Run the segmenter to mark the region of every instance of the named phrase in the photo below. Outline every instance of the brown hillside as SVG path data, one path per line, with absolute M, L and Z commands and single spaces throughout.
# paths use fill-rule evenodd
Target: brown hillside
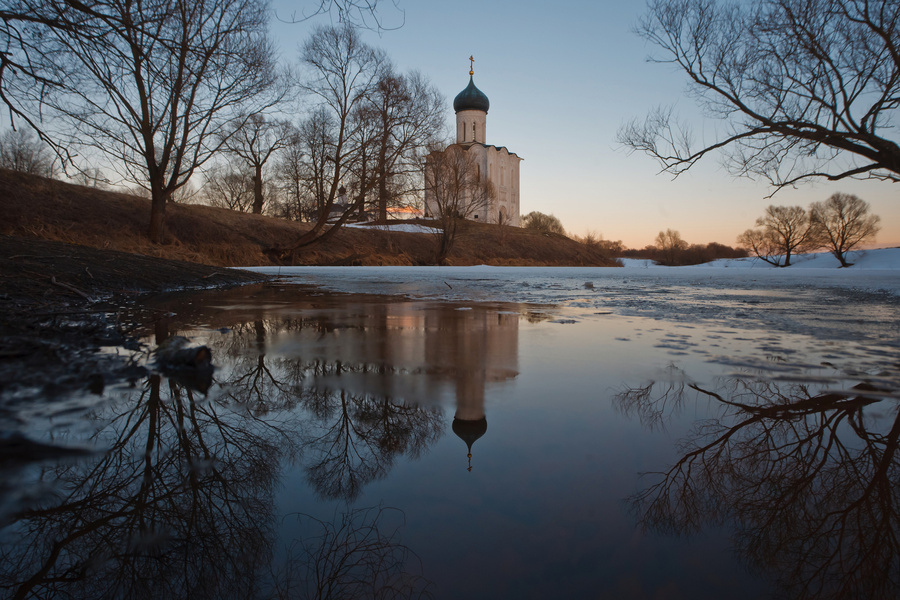
M 149 220 L 149 200 L 124 193 L 103 191 L 0 169 L 0 234 L 43 239 L 217 266 L 249 266 L 274 264 L 265 251 L 270 248 L 288 245 L 311 226 L 268 217 L 197 205 L 173 204 L 167 207 L 168 238 L 164 244 L 152 244 L 145 235 Z M 535 266 L 611 266 L 615 263 L 598 250 L 561 236 L 547 236 L 515 228 L 467 222 L 449 259 L 453 265 L 477 264 Z M 294 259 L 295 264 L 318 265 L 416 265 L 432 263 L 436 244 L 435 235 L 379 231 L 353 228 L 342 230 L 328 242 L 299 250 Z

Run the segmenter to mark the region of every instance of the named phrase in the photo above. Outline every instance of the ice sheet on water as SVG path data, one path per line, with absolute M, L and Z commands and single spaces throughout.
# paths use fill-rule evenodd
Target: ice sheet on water
M 741 329 L 750 327 L 809 334 L 829 339 L 865 340 L 897 346 L 900 328 L 900 270 L 885 265 L 900 265 L 900 249 L 870 251 L 852 268 L 732 268 L 741 261 L 719 261 L 710 265 L 677 268 L 637 266 L 631 261 L 625 268 L 551 267 L 262 267 L 253 270 L 279 277 L 283 282 L 309 284 L 334 292 L 393 295 L 410 298 L 460 302 L 501 302 L 552 305 L 558 317 L 575 318 L 609 313 L 665 319 L 684 324 L 695 322 L 716 322 Z M 813 257 L 806 262 L 822 262 L 827 259 Z M 586 280 L 594 285 L 586 289 Z

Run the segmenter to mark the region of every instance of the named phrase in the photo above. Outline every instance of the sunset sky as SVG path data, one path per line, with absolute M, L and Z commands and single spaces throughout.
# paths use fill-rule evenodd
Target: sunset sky
M 475 56 L 475 84 L 490 98 L 486 143 L 504 146 L 524 159 L 521 168 L 521 213 L 536 210 L 558 216 L 569 232 L 579 235 L 592 231 L 635 248 L 651 244 L 659 231 L 674 228 L 690 243 L 718 242 L 733 245 L 738 234 L 752 226 L 768 204 L 807 206 L 838 191 L 855 194 L 870 203 L 883 222 L 877 246 L 900 246 L 900 184 L 854 181 L 808 184 L 798 189 L 783 189 L 770 199 L 773 189 L 762 182 L 734 178 L 724 171 L 715 155 L 674 181 L 648 155 L 628 153 L 615 142 L 617 129 L 632 118 L 641 117 L 656 106 L 674 104 L 681 115 L 691 118 L 699 135 L 711 140 L 721 123 L 700 118 L 692 99 L 684 95 L 686 80 L 674 67 L 645 61 L 652 49 L 631 31 L 644 10 L 644 2 L 549 3 L 526 0 L 459 0 L 452 2 L 397 0 L 400 11 L 388 0 L 380 11 L 385 27 L 401 25 L 398 29 L 364 34 L 368 42 L 386 50 L 400 70 L 422 70 L 447 98 L 447 124 L 453 124 L 452 98 L 468 84 L 469 55 Z M 273 31 L 284 60 L 297 61 L 297 46 L 316 24 L 329 23 L 326 15 L 298 24 L 273 23 Z M 315 0 L 276 0 L 273 5 L 278 16 L 284 19 L 313 5 Z

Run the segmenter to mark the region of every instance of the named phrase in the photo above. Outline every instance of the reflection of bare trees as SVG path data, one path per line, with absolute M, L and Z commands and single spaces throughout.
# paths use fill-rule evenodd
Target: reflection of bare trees
M 424 408 L 382 395 L 367 393 L 353 393 L 340 387 L 342 376 L 373 375 L 381 388 L 385 379 L 398 374 L 381 360 L 365 362 L 282 356 L 272 358 L 266 355 L 267 339 L 275 335 L 309 333 L 319 341 L 339 327 L 343 332 L 351 327 L 322 319 L 312 320 L 265 321 L 259 320 L 234 327 L 228 339 L 218 344 L 222 354 L 234 357 L 219 380 L 229 398 L 257 414 L 270 410 L 300 407 L 307 410 L 312 417 L 299 434 L 304 454 L 303 460 L 310 481 L 319 495 L 326 498 L 356 499 L 366 484 L 387 475 L 397 456 L 416 458 L 443 434 L 442 412 L 437 408 Z M 317 383 L 323 377 L 336 384 L 335 390 Z
M 340 384 L 342 374 L 387 373 L 384 365 L 265 355 L 269 336 L 302 330 L 318 338 L 328 334 L 327 324 L 257 320 L 237 327 L 211 345 L 220 369 L 215 375 L 219 385 L 213 398 L 203 398 L 174 380 L 153 375 L 141 389 L 97 417 L 110 422 L 93 437 L 96 446 L 109 449 L 103 457 L 91 462 L 47 467 L 42 476 L 59 490 L 19 514 L 14 533 L 0 548 L 0 595 L 17 598 L 61 596 L 98 598 L 141 597 L 254 598 L 270 559 L 274 520 L 272 500 L 283 456 L 306 450 L 305 464 L 310 480 L 320 495 L 331 498 L 355 498 L 365 484 L 386 474 L 397 456 L 417 457 L 443 433 L 440 410 L 415 407 L 382 396 L 325 390 L 314 382 L 321 376 Z M 422 585 L 385 563 L 379 565 L 383 591 L 367 597 L 420 597 Z M 369 548 L 384 561 L 394 560 L 407 550 L 379 533 L 370 517 L 351 517 L 352 524 L 371 528 Z M 298 412 L 307 409 L 313 417 L 302 427 Z M 332 532 L 333 536 L 349 535 L 342 528 Z
M 429 589 L 430 583 L 421 575 L 408 570 L 407 564 L 416 557 L 400 540 L 399 531 L 403 521 L 391 527 L 391 518 L 402 520 L 402 511 L 379 507 L 353 510 L 343 514 L 333 522 L 325 522 L 306 515 L 299 515 L 298 519 L 315 530 L 308 536 L 294 541 L 284 568 L 275 578 L 275 596 L 279 598 L 292 598 L 326 600 L 369 598 L 379 600 L 395 600 L 432 597 Z
M 307 477 L 322 498 L 353 500 L 359 496 L 366 484 L 386 476 L 398 457 L 417 458 L 444 433 L 440 408 L 411 404 L 389 393 L 403 372 L 402 357 L 394 354 L 404 347 L 399 338 L 384 333 L 410 330 L 388 330 L 387 323 L 392 316 L 384 304 L 342 317 L 333 313 L 317 314 L 301 319 L 277 320 L 260 319 L 233 327 L 230 335 L 212 344 L 217 356 L 229 357 L 228 365 L 216 376 L 227 394 L 236 403 L 260 415 L 262 410 L 304 408 L 311 417 L 299 434 Z M 281 353 L 273 357 L 266 354 L 272 341 L 280 336 L 291 341 L 303 340 L 316 349 L 310 353 L 313 358 Z M 364 337 L 365 328 L 377 325 L 381 330 Z M 341 348 L 346 343 L 353 343 L 353 348 Z M 341 342 L 349 334 L 351 342 Z M 451 317 L 460 314 L 451 310 Z
M 687 384 L 683 371 L 671 364 L 666 370 L 664 381 L 653 381 L 644 385 L 626 389 L 615 397 L 614 406 L 626 416 L 637 416 L 642 425 L 651 430 L 656 430 L 664 427 L 666 418 L 681 411 Z
M 719 407 L 719 416 L 697 423 L 681 445 L 681 458 L 654 482 L 631 499 L 641 524 L 651 529 L 678 534 L 696 532 L 704 526 L 733 522 L 736 526 L 735 542 L 739 553 L 761 572 L 776 574 L 787 594 L 794 598 L 897 598 L 900 588 L 900 404 L 895 396 L 862 384 L 843 392 L 816 392 L 807 385 L 736 379 L 714 392 L 692 384 L 687 387 Z M 659 422 L 671 405 L 655 402 L 661 396 L 646 387 L 621 393 L 616 399 L 623 409 Z
M 385 476 L 396 458 L 403 455 L 416 458 L 443 434 L 443 418 L 440 409 L 412 406 L 386 398 L 351 394 L 345 391 L 309 391 L 304 397 L 318 417 L 307 432 L 304 446 L 309 480 L 320 495 L 326 498 L 356 499 L 365 484 Z
M 14 529 L 14 537 L 1 547 L 0 588 L 11 597 L 156 598 L 251 598 L 258 587 L 257 575 L 268 562 L 272 519 L 272 494 L 286 437 L 271 424 L 224 409 L 218 402 L 196 398 L 192 391 L 153 375 L 138 393 L 124 398 L 107 425 L 95 437 L 98 446 L 110 448 L 100 460 L 46 468 L 43 479 L 54 484 L 55 492 L 21 513 Z

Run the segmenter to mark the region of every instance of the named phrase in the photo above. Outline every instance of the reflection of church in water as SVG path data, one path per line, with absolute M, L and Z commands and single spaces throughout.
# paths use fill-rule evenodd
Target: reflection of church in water
M 340 387 L 354 391 L 407 402 L 441 403 L 454 398 L 456 407 L 452 430 L 465 442 L 470 455 L 474 444 L 487 430 L 485 407 L 486 388 L 515 378 L 518 374 L 518 339 L 519 313 L 500 312 L 496 306 L 461 307 L 448 304 L 398 301 L 360 305 L 348 311 L 340 324 L 335 322 L 335 334 L 315 339 L 316 350 L 326 362 L 339 361 L 348 364 L 375 364 L 376 368 L 363 372 L 341 374 Z
M 468 470 L 472 468 L 471 462 L 473 444 L 487 432 L 487 422 L 485 412 L 485 391 L 489 384 L 508 380 L 517 377 L 518 333 L 518 314 L 504 314 L 480 310 L 455 310 L 438 313 L 431 321 L 426 316 L 426 331 L 431 332 L 426 338 L 426 362 L 454 384 L 456 399 L 456 410 L 452 425 L 452 431 L 466 443 L 468 450 Z

